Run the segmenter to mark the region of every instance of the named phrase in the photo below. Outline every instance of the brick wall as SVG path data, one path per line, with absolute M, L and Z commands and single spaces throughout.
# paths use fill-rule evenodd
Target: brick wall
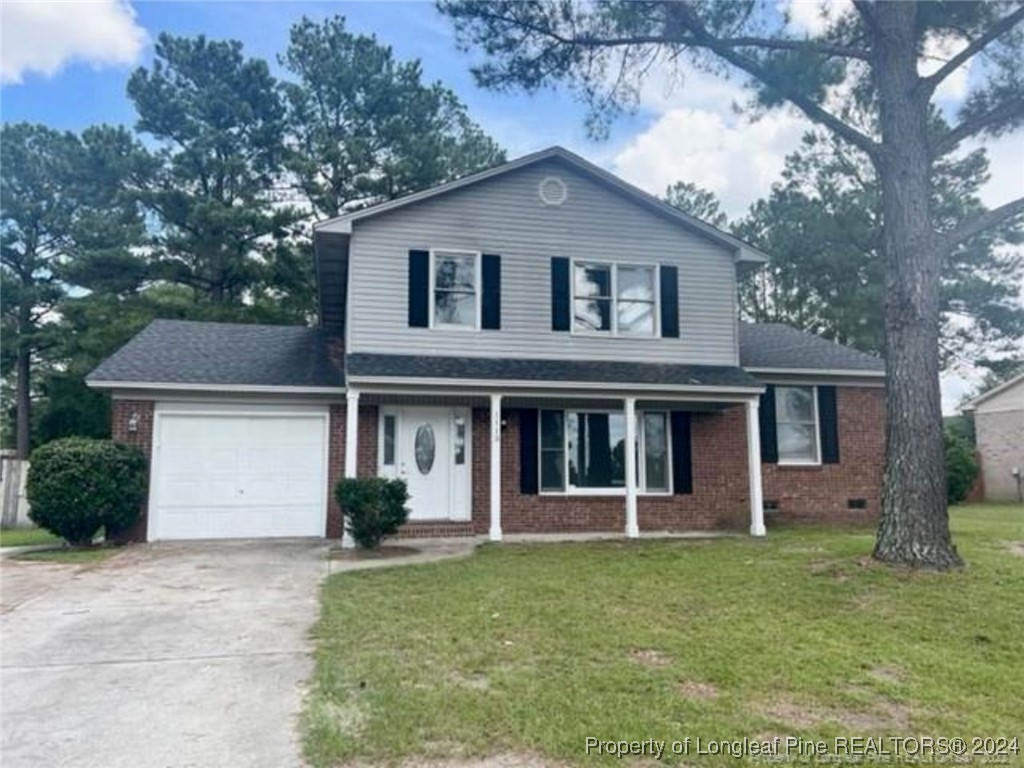
M 884 458 L 884 438 L 885 406 L 883 388 L 855 387 L 837 387 L 837 403 L 840 449 L 840 463 L 809 467 L 764 464 L 763 469 L 764 500 L 778 502 L 778 511 L 766 513 L 766 522 L 769 526 L 773 520 L 787 522 L 827 522 L 850 523 L 876 519 L 880 509 L 881 487 Z M 848 502 L 852 499 L 864 499 L 867 509 L 849 509 Z
M 328 493 L 329 497 L 326 534 L 327 538 L 340 538 L 343 533 L 343 517 L 342 512 L 334 497 L 334 489 L 337 483 L 344 475 L 345 458 L 346 412 L 346 403 L 330 405 L 329 465 L 328 478 L 329 486 Z M 361 405 L 359 411 L 357 473 L 358 477 L 371 477 L 377 475 L 378 409 L 376 405 Z
M 878 388 L 840 387 L 837 391 L 841 463 L 816 467 L 762 466 L 765 499 L 777 502 L 779 510 L 766 513 L 766 522 L 828 522 L 847 523 L 874 519 L 878 515 L 884 445 L 884 390 Z M 719 412 L 692 414 L 693 494 L 673 496 L 639 496 L 638 521 L 641 531 L 730 529 L 749 530 L 749 506 L 745 411 L 743 406 L 734 406 Z M 625 527 L 624 497 L 594 496 L 524 495 L 519 492 L 519 412 L 514 409 L 503 412 L 502 455 L 502 527 L 504 532 L 623 531 Z M 473 410 L 473 530 L 483 535 L 489 530 L 489 428 L 487 408 Z M 848 510 L 848 499 L 865 499 L 867 509 Z
M 1015 467 L 1024 473 L 1024 410 L 992 412 L 979 411 L 974 414 L 978 450 L 981 456 L 984 496 L 986 500 L 1007 502 L 1018 501 L 1018 484 L 1012 473 Z
M 150 483 L 152 478 L 151 471 L 154 403 L 150 401 L 128 400 L 114 400 L 112 404 L 112 438 L 116 441 L 137 447 L 143 452 L 150 463 Z M 120 542 L 145 541 L 146 537 L 148 517 L 147 512 L 147 502 L 144 501 L 137 521 L 129 528 L 113 534 L 112 538 Z M 138 417 L 137 429 L 133 432 L 129 430 L 129 422 L 134 414 Z

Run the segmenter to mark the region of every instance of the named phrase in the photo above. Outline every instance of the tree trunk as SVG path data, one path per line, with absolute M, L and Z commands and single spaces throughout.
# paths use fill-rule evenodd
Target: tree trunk
M 915 3 L 878 3 L 873 6 L 878 23 L 872 68 L 880 99 L 879 112 L 884 147 L 890 149 L 874 159 L 882 188 L 886 285 L 885 327 L 887 359 L 886 456 L 882 513 L 873 557 L 883 562 L 944 569 L 962 564 L 949 533 L 939 377 L 940 269 L 942 259 L 930 221 L 931 160 L 927 137 L 928 103 L 914 91 L 918 81 L 916 55 Z
M 28 459 L 31 447 L 31 349 L 25 337 L 29 330 L 28 326 L 30 322 L 26 316 L 28 312 L 21 312 L 16 364 L 16 458 L 21 459 Z

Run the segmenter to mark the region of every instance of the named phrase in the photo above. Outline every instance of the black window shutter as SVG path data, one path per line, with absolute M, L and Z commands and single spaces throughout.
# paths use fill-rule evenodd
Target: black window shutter
M 661 336 L 668 338 L 679 338 L 678 267 L 662 265 L 660 269 L 660 288 Z
M 520 493 L 525 494 L 538 494 L 538 409 L 519 409 L 520 451 Z
M 759 413 L 759 422 L 761 457 L 762 463 L 778 463 L 777 425 L 776 420 L 775 389 L 774 385 L 766 385 L 766 391 L 760 396 Z
M 501 326 L 501 256 L 484 254 L 482 257 L 481 272 L 482 298 L 481 317 L 481 325 L 483 329 L 498 330 Z
M 551 295 L 552 331 L 569 331 L 571 320 L 570 293 L 570 266 L 568 258 L 554 256 L 551 260 Z
M 409 250 L 408 297 L 408 321 L 409 327 L 429 327 L 429 293 L 430 289 L 429 280 L 429 252 L 420 250 Z
M 691 440 L 691 416 L 689 412 L 681 411 L 671 411 L 671 418 L 673 495 L 692 494 L 693 490 L 692 455 Z
M 839 453 L 838 419 L 835 386 L 819 386 L 817 390 L 819 423 L 822 463 L 827 464 L 839 463 L 840 458 Z

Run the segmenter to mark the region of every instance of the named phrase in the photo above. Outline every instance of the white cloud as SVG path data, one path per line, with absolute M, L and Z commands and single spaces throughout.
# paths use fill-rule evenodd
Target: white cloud
M 805 121 L 785 111 L 774 111 L 753 124 L 729 112 L 680 107 L 669 110 L 646 131 L 635 137 L 615 158 L 613 169 L 617 174 L 653 194 L 662 195 L 667 186 L 677 181 L 689 181 L 715 193 L 720 200 L 724 211 L 731 217 L 741 216 L 753 202 L 769 193 L 771 184 L 780 179 L 785 156 L 797 148 L 801 135 L 809 127 Z
M 84 61 L 94 66 L 111 65 L 129 65 L 137 62 L 147 41 L 146 31 L 137 23 L 134 11 L 128 3 L 121 0 L 87 0 L 71 3 L 42 0 L 4 0 L 0 5 L 0 82 L 7 84 L 20 83 L 29 71 L 51 77 L 70 61 Z
M 805 33 L 810 36 L 817 36 L 826 31 L 832 21 L 852 11 L 852 5 L 846 0 L 781 0 L 776 5 L 777 10 L 781 13 L 785 14 L 788 20 L 788 26 L 791 30 Z
M 946 35 L 942 36 L 932 35 L 925 40 L 923 54 L 918 63 L 918 71 L 921 76 L 929 76 L 939 69 L 966 45 L 963 39 L 956 35 Z M 935 97 L 938 101 L 962 101 L 968 93 L 970 71 L 972 60 L 970 59 L 945 78 L 936 90 Z

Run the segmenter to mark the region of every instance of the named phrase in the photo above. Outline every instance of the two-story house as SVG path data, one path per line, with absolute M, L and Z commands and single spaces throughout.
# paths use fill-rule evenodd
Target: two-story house
M 753 247 L 662 202 L 561 148 L 552 148 L 442 186 L 322 222 L 315 229 L 320 328 L 156 321 L 89 375 L 89 385 L 112 391 L 115 438 L 141 446 L 151 457 L 150 498 L 135 535 L 150 539 L 341 535 L 343 520 L 331 490 L 341 476 L 381 475 L 406 479 L 411 495 L 408 535 L 437 535 L 604 531 L 635 537 L 642 532 L 727 527 L 764 535 L 766 518 L 848 521 L 878 512 L 884 432 L 883 365 L 878 359 L 787 327 L 738 323 L 736 280 L 768 259 Z

